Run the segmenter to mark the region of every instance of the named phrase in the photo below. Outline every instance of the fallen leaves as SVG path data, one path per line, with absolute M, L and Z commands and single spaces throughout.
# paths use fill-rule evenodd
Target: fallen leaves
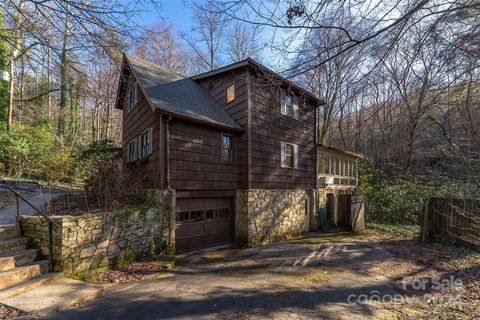
M 27 313 L 18 309 L 2 304 L 0 304 L 0 319 L 13 319 L 27 315 Z M 25 319 L 27 318 L 23 318 L 21 319 Z
M 165 261 L 141 261 L 130 263 L 121 268 L 114 270 L 110 270 L 100 274 L 94 280 L 100 282 L 113 283 L 124 283 L 141 280 L 147 276 L 153 274 L 164 271 L 166 267 L 165 266 Z

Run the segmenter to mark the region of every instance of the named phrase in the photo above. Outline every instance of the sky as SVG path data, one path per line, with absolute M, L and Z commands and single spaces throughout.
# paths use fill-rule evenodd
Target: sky
M 156 8 L 148 1 L 140 1 L 139 4 L 144 12 L 136 17 L 136 23 L 141 26 L 146 27 L 151 27 L 160 21 L 164 23 L 170 23 L 176 26 L 179 32 L 191 33 L 193 23 L 193 12 L 190 5 L 191 0 L 160 0 L 160 7 Z M 261 56 L 263 58 L 261 62 L 276 71 L 282 71 L 282 66 L 286 67 L 285 60 L 273 54 L 269 48 L 265 48 L 262 52 Z M 261 35 L 261 42 L 266 42 L 271 41 L 273 34 L 267 30 L 264 30 Z M 281 32 L 276 31 L 276 37 L 278 37 Z M 130 0 L 124 0 L 122 1 L 130 2 Z
M 191 8 L 188 7 L 185 0 L 161 0 L 161 8 L 155 8 L 149 3 L 143 5 L 145 12 L 137 18 L 137 24 L 147 27 L 155 25 L 159 21 L 175 24 L 179 29 L 179 31 L 186 32 L 191 31 L 193 15 Z

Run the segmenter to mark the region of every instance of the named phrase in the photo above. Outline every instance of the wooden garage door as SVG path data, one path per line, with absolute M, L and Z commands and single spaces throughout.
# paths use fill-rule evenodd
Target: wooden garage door
M 177 199 L 176 216 L 176 252 L 179 253 L 230 243 L 232 238 L 232 200 L 229 198 L 206 198 L 204 199 Z

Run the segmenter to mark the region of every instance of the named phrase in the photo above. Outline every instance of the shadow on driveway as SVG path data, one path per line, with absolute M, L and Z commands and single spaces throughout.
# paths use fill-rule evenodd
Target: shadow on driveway
M 243 250 L 227 250 L 196 255 L 179 262 L 183 264 L 174 270 L 174 277 L 165 279 L 142 281 L 79 308 L 58 313 L 48 319 L 228 319 L 252 319 L 256 318 L 289 319 L 319 318 L 324 319 L 360 319 L 378 317 L 383 310 L 377 310 L 373 305 L 356 303 L 357 295 L 374 293 L 382 295 L 397 293 L 392 285 L 385 277 L 369 274 L 363 271 L 368 266 L 392 256 L 379 243 L 364 241 L 346 236 L 336 241 L 330 240 L 319 234 L 314 234 L 301 239 Z

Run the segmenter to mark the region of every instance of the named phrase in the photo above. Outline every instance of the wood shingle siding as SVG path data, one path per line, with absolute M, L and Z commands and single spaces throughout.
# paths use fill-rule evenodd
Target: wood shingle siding
M 143 91 L 139 90 L 139 101 L 130 113 L 124 107 L 123 130 L 123 156 L 126 163 L 128 143 L 149 128 L 153 128 L 153 151 L 146 161 L 139 161 L 126 165 L 139 177 L 144 179 L 146 187 L 157 187 L 164 188 L 167 179 L 166 146 L 166 120 L 171 117 L 169 124 L 169 159 L 170 187 L 177 190 L 179 197 L 213 196 L 220 193 L 224 196 L 235 195 L 235 190 L 252 189 L 311 189 L 316 187 L 315 110 L 318 100 L 287 81 L 269 73 L 257 74 L 258 68 L 243 63 L 241 67 L 218 73 L 212 73 L 205 77 L 198 76 L 187 79 L 190 86 L 195 85 L 198 97 L 207 94 L 208 100 L 215 107 L 203 106 L 196 100 L 185 105 L 187 100 L 182 100 L 182 89 L 174 100 L 170 91 L 152 90 L 158 85 L 169 88 L 176 82 L 185 80 L 172 78 L 164 68 L 156 67 L 150 68 L 150 63 L 135 61 L 135 74 L 142 72 L 142 88 L 148 86 L 150 91 L 146 91 L 152 104 L 152 97 L 156 97 L 157 104 L 153 103 L 154 109 L 148 103 Z M 284 89 L 300 98 L 298 120 L 280 113 L 280 82 Z M 281 142 L 298 145 L 298 168 L 281 167 Z M 234 149 L 234 163 L 221 163 L 221 133 L 227 133 L 233 137 Z M 216 116 L 235 125 L 218 126 L 212 121 L 205 123 L 201 121 L 202 115 L 196 116 L 204 110 L 214 110 Z M 130 87 L 134 82 L 131 72 L 128 84 L 123 86 L 120 95 L 124 101 Z M 227 90 L 233 83 L 235 87 L 234 100 L 227 104 Z M 161 101 L 175 101 L 181 99 L 179 106 L 164 106 Z M 196 112 L 192 119 L 184 117 L 191 111 Z M 129 71 L 127 67 L 123 73 L 128 77 Z M 185 116 L 172 113 L 174 109 Z M 160 74 L 151 74 L 152 70 Z
M 280 97 L 278 85 L 270 84 L 265 80 L 256 77 L 252 73 L 251 102 L 252 100 L 250 129 L 251 157 L 251 189 L 310 189 L 315 187 L 315 120 L 314 105 L 300 103 L 298 120 L 289 117 L 280 113 Z M 280 167 L 280 145 L 282 141 L 299 145 L 299 164 L 298 169 Z
M 213 96 L 217 103 L 227 111 L 237 123 L 246 129 L 247 121 L 247 106 L 248 102 L 247 87 L 247 83 L 246 78 L 249 74 L 244 70 L 237 70 L 237 71 L 227 73 L 197 82 Z M 244 133 L 234 135 L 234 139 L 235 149 L 234 154 L 235 160 L 234 165 L 238 166 L 238 171 L 239 177 L 237 182 L 238 189 L 247 189 L 247 134 L 245 131 Z M 235 100 L 232 102 L 227 104 L 226 100 L 226 89 L 233 83 L 235 83 Z
M 153 128 L 152 153 L 148 156 L 148 160 L 144 163 L 138 160 L 133 164 L 129 164 L 129 170 L 134 170 L 137 177 L 143 180 L 146 187 L 159 187 L 162 176 L 159 163 L 160 154 L 159 150 L 160 136 L 160 115 L 152 111 L 152 109 L 148 104 L 144 95 L 139 90 L 139 98 L 135 107 L 128 113 L 126 106 L 123 110 L 123 140 L 122 157 L 126 163 L 127 159 L 128 143 L 133 139 L 137 138 L 141 133 L 149 128 Z M 129 80 L 129 84 L 127 92 L 134 83 L 133 75 Z
M 179 120 L 175 120 L 170 123 L 170 164 L 171 188 L 178 190 L 234 190 L 239 188 L 240 174 L 237 164 L 238 159 L 236 158 L 234 164 L 226 164 L 221 162 L 221 131 L 203 126 L 194 124 Z M 240 153 L 235 142 L 234 149 L 235 154 Z

